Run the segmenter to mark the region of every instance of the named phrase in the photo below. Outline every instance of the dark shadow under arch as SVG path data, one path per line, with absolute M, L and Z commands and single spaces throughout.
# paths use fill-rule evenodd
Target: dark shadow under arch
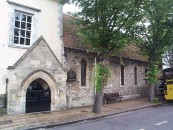
M 31 83 L 28 87 L 26 93 L 26 113 L 36 112 L 45 111 L 50 111 L 51 107 L 51 93 L 50 89 L 48 85 L 43 79 L 39 78 L 37 79 L 32 82 Z

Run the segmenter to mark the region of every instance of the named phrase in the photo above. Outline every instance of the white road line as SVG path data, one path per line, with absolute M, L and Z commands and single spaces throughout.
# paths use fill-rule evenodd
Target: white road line
M 161 122 L 154 125 L 160 125 L 168 122 L 169 121 L 165 121 Z
M 138 129 L 141 130 L 145 130 L 143 129 Z

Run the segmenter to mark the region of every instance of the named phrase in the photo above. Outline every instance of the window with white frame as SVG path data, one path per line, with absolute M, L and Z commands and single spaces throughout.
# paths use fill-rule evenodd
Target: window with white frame
M 31 42 L 31 35 L 32 19 L 32 15 L 30 14 L 25 13 L 17 11 L 15 11 L 14 16 L 14 27 L 13 40 L 13 44 L 15 45 L 26 46 L 30 46 Z

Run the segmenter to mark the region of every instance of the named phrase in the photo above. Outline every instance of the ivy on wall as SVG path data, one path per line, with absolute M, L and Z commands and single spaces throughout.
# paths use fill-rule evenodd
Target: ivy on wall
M 97 64 L 95 70 L 96 68 L 95 72 L 96 71 L 95 81 L 96 85 L 96 92 L 98 93 L 102 93 L 103 88 L 105 87 L 107 83 L 107 79 L 111 76 L 111 73 L 110 68 L 104 65 L 102 61 L 101 63 L 99 63 Z

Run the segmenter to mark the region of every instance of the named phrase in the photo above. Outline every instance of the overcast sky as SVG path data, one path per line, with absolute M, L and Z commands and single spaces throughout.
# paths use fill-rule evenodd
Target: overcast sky
M 63 11 L 64 13 L 71 12 L 75 12 L 76 9 L 77 11 L 77 7 L 75 5 L 71 4 L 65 4 L 63 7 Z

